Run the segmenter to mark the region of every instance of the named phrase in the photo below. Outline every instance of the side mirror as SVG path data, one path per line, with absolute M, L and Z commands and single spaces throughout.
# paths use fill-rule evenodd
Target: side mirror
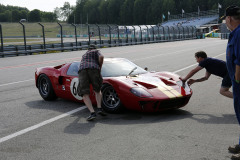
M 144 70 L 148 71 L 148 69 L 149 68 L 145 67 Z

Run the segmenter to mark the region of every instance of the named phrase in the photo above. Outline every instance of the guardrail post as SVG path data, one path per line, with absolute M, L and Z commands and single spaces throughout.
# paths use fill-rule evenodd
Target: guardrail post
M 128 33 L 127 26 L 125 26 L 126 32 L 126 37 L 127 39 L 126 38 L 126 43 L 128 43 Z
M 118 43 L 120 43 L 120 39 L 119 32 L 119 27 L 120 26 L 116 25 L 117 26 L 118 38 Z
M 110 40 L 109 44 L 111 45 L 111 26 L 107 24 L 107 25 L 109 28 L 109 35 L 110 39 L 108 40 Z
M 0 23 L 0 31 L 1 45 L 1 52 L 5 51 L 4 50 L 3 46 L 4 48 L 3 43 L 2 29 L 2 25 Z
M 149 34 L 148 31 L 149 33 L 148 27 L 149 26 L 145 25 L 147 28 L 147 40 L 148 42 Z
M 72 26 L 74 26 L 75 37 L 76 49 L 77 47 L 77 34 L 76 25 L 72 23 Z
M 155 32 L 154 31 L 154 27 L 153 27 L 150 25 L 153 31 L 153 41 L 155 41 L 155 35 L 154 37 Z
M 142 32 L 141 27 L 142 26 L 138 25 L 140 29 L 140 39 L 142 43 Z
M 183 39 L 185 39 L 185 30 L 183 26 L 182 25 L 183 29 Z
M 158 36 L 157 40 L 159 43 L 160 33 L 159 25 L 156 25 L 158 29 Z
M 163 40 L 167 39 L 166 38 L 165 31 L 163 26 L 159 26 L 162 27 L 163 31 Z
M 99 37 L 100 43 L 100 48 L 101 46 L 101 34 L 99 25 L 95 24 L 98 28 Z
M 191 27 L 192 34 L 191 32 L 192 35 L 191 37 L 193 40 L 193 29 L 191 25 L 189 28 Z M 189 37 L 190 39 L 190 36 Z
M 25 52 L 27 49 L 26 44 L 26 40 L 25 27 L 23 24 L 24 23 L 18 22 L 22 25 L 23 29 L 24 40 Z
M 196 26 L 193 26 L 193 29 L 194 27 L 196 32 L 195 33 L 196 33 L 195 37 L 197 37 L 197 30 Z M 194 29 L 193 32 L 194 33 Z
M 61 47 L 63 47 L 63 38 L 62 25 L 58 22 L 57 22 L 60 27 L 61 40 Z
M 177 36 L 179 39 L 180 41 L 180 30 L 179 26 L 177 26 L 178 30 L 178 36 Z
M 163 31 L 164 37 L 163 36 L 164 40 L 166 40 L 166 36 L 164 27 L 162 26 L 163 27 Z
M 189 28 L 190 27 L 186 26 L 188 30 L 188 36 L 190 39 L 190 33 Z
M 89 24 L 87 24 L 88 28 L 88 36 L 89 40 L 88 45 L 90 45 L 90 40 L 91 42 L 90 37 L 91 37 L 90 32 L 90 28 Z
M 136 27 L 132 26 L 134 29 L 134 42 L 136 42 L 135 33 L 135 28 Z
M 45 35 L 44 27 L 41 23 L 37 23 L 42 27 L 43 41 L 44 49 L 46 49 Z
M 172 27 L 173 31 L 172 36 L 172 42 L 174 39 L 174 35 L 175 29 L 173 25 Z
M 167 26 L 168 30 L 168 40 L 170 40 L 170 31 L 169 26 Z

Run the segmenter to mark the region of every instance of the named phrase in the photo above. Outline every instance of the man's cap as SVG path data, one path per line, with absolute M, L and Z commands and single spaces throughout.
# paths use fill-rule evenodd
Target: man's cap
M 87 49 L 96 49 L 96 46 L 92 44 L 88 46 L 90 47 Z
M 225 13 L 226 14 L 219 19 L 225 19 L 227 15 L 228 16 L 236 16 L 240 15 L 240 7 L 236 6 L 237 5 L 234 5 L 227 7 Z

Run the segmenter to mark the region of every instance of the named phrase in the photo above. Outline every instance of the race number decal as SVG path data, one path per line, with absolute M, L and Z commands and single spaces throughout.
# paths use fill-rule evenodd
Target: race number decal
M 78 82 L 78 78 L 74 78 L 74 80 L 73 78 L 70 85 L 70 89 L 72 94 L 76 99 L 81 100 L 82 100 L 82 97 L 78 95 L 77 91 L 79 80 Z

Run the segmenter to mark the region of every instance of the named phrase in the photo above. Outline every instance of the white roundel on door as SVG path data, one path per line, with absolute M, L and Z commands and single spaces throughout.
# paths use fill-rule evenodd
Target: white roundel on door
M 70 89 L 72 94 L 76 99 L 81 100 L 82 100 L 82 96 L 79 96 L 77 91 L 79 80 L 78 82 L 78 78 L 73 78 L 70 85 Z

